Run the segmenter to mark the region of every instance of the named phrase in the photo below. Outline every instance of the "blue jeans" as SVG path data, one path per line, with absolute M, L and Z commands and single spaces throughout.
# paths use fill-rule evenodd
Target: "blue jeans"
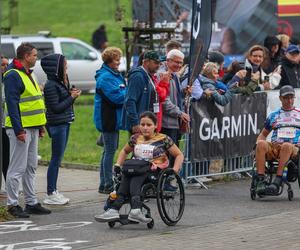
M 117 132 L 103 132 L 102 134 L 104 147 L 101 161 L 100 166 L 100 189 L 108 188 L 112 186 L 113 185 L 112 174 L 113 161 L 115 153 L 118 147 L 119 135 L 119 131 L 115 131 Z
M 59 169 L 61 162 L 63 158 L 66 147 L 68 141 L 70 125 L 68 122 L 67 124 L 63 124 L 55 126 L 47 126 L 47 128 L 49 135 L 51 139 L 52 153 L 51 158 L 48 169 L 47 176 L 47 193 L 50 194 L 57 190 L 57 182 Z

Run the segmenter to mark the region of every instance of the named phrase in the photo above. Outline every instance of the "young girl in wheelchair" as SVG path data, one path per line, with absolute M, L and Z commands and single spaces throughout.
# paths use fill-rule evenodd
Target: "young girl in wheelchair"
M 140 134 L 136 134 L 132 135 L 129 141 L 120 152 L 117 162 L 114 167 L 115 173 L 120 173 L 123 165 L 125 171 L 126 158 L 132 151 L 133 155 L 133 159 L 135 159 L 141 163 L 140 169 L 146 167 L 148 162 L 149 170 L 144 173 L 138 173 L 138 175 L 131 175 L 127 174 L 123 171 L 121 182 L 117 192 L 117 197 L 114 202 L 110 205 L 110 208 L 100 215 L 95 215 L 95 220 L 99 222 L 106 222 L 118 220 L 120 218 L 119 211 L 125 201 L 126 197 L 130 197 L 131 209 L 128 216 L 128 220 L 136 222 L 149 223 L 152 219 L 146 217 L 142 211 L 141 188 L 147 177 L 150 171 L 156 171 L 157 168 L 163 169 L 169 167 L 169 162 L 167 154 L 169 154 L 175 158 L 173 169 L 178 174 L 183 161 L 183 154 L 170 137 L 156 132 L 157 124 L 157 119 L 154 113 L 147 111 L 140 115 Z

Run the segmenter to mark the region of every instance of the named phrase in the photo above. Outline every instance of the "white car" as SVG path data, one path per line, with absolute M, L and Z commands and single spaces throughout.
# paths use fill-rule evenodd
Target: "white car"
M 1 38 L 1 53 L 10 59 L 16 57 L 16 48 L 23 42 L 29 42 L 37 48 L 38 52 L 38 60 L 34 68 L 33 67 L 35 78 L 39 84 L 44 84 L 47 79 L 45 74 L 41 67 L 40 58 L 51 53 L 58 53 L 62 54 L 66 57 L 68 64 L 68 74 L 70 83 L 85 92 L 92 92 L 95 88 L 95 73 L 103 63 L 100 52 L 93 48 L 93 47 L 82 41 L 74 38 L 56 37 L 50 37 L 43 35 L 28 36 L 10 35 L 3 35 Z M 126 64 L 122 57 L 120 68 L 120 72 L 125 72 Z

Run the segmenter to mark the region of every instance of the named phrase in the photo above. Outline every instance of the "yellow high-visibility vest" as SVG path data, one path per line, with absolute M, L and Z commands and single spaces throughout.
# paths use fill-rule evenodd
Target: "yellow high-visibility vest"
M 34 79 L 34 86 L 28 75 L 20 70 L 12 69 L 5 72 L 4 76 L 6 76 L 9 72 L 14 71 L 18 73 L 21 78 L 25 88 L 24 92 L 20 95 L 19 107 L 21 119 L 22 127 L 25 128 L 27 127 L 42 126 L 46 124 L 45 107 L 42 94 L 38 85 Z M 6 127 L 12 127 L 11 119 L 7 113 L 5 124 Z

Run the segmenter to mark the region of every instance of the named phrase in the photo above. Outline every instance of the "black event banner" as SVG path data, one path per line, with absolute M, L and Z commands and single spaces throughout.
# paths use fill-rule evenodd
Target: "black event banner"
M 191 35 L 189 60 L 189 76 L 188 81 L 190 86 L 192 84 L 199 74 L 201 70 L 205 60 L 210 43 L 211 38 L 212 26 L 212 11 L 211 0 L 193 0 L 192 20 Z
M 216 104 L 212 99 L 206 99 L 204 98 L 197 102 L 194 102 L 191 107 L 192 117 L 191 144 L 191 162 L 215 159 L 222 159 L 241 156 L 248 155 L 251 151 L 258 135 L 263 127 L 266 118 L 267 102 L 267 93 L 261 92 L 248 97 L 240 95 L 234 95 L 232 101 L 224 107 Z

